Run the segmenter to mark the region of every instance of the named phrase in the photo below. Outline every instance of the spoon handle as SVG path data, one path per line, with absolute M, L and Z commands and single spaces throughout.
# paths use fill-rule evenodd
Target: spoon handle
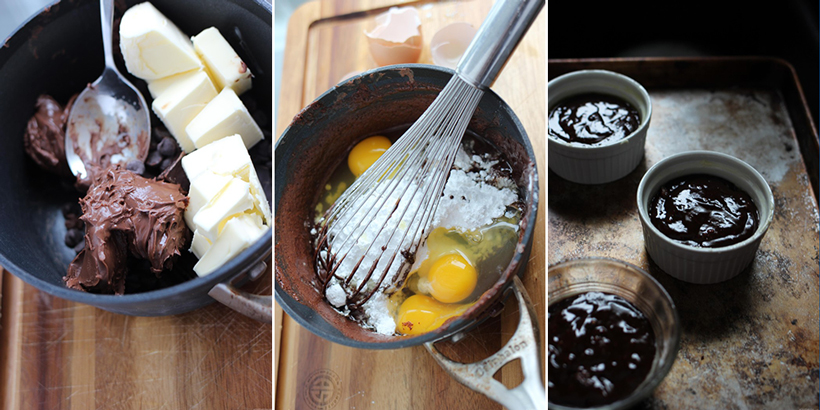
M 112 45 L 112 31 L 114 8 L 114 0 L 100 0 L 100 7 L 101 25 L 105 62 L 106 67 L 116 70 L 116 66 L 113 58 Z

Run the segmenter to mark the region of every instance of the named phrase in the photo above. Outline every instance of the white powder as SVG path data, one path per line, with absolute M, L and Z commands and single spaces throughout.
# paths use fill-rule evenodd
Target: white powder
M 504 215 L 508 206 L 517 200 L 517 194 L 510 189 L 500 189 L 486 183 L 479 173 L 469 173 L 455 169 L 450 172 L 450 176 L 441 199 L 432 226 L 456 229 L 462 232 L 470 231 L 491 224 L 494 218 L 498 218 Z
M 393 316 L 388 308 L 387 297 L 384 293 L 378 292 L 371 297 L 362 307 L 362 310 L 367 314 L 367 324 L 371 326 L 376 332 L 387 335 L 391 335 L 395 333 L 396 325 Z
M 401 273 L 405 260 L 398 251 L 408 248 L 409 243 L 398 234 L 386 243 L 374 243 L 379 238 L 379 231 L 383 225 L 392 223 L 398 225 L 398 232 L 414 231 L 418 226 L 418 221 L 414 222 L 411 215 L 401 217 L 403 208 L 413 209 L 419 206 L 421 199 L 417 197 L 400 202 L 399 208 L 394 211 L 391 206 L 377 206 L 386 193 L 388 204 L 393 204 L 401 197 L 413 192 L 418 186 L 412 182 L 402 181 L 403 185 L 399 186 L 391 193 L 383 190 L 374 195 L 363 198 L 362 209 L 366 210 L 380 208 L 372 222 L 365 226 L 345 222 L 332 224 L 331 238 L 359 237 L 349 250 L 340 249 L 343 245 L 331 239 L 331 249 L 339 248 L 338 255 L 347 255 L 338 268 L 337 273 L 351 273 L 362 257 L 359 269 L 354 272 L 350 287 L 346 290 L 341 279 L 335 277 L 331 279 L 325 295 L 332 305 L 340 309 L 346 302 L 347 292 L 351 292 L 362 282 L 373 264 L 377 266 L 365 288 L 372 290 L 385 268 L 388 272 L 380 288 L 362 307 L 365 318 L 364 325 L 382 334 L 391 335 L 395 333 L 395 322 L 388 306 L 387 295 L 396 290 L 393 286 Z M 435 215 L 427 232 L 439 226 L 466 232 L 491 224 L 494 219 L 504 216 L 508 207 L 518 200 L 514 182 L 509 179 L 494 175 L 490 168 L 498 161 L 486 160 L 476 155 L 470 156 L 462 148 L 457 155 Z M 416 254 L 416 264 L 426 257 L 426 248 L 423 244 Z M 399 254 L 391 263 L 388 257 L 380 258 L 382 245 L 384 255 Z M 498 188 L 490 184 L 490 180 L 504 187 Z
M 344 306 L 347 297 L 345 292 L 341 284 L 337 281 L 333 281 L 327 289 L 325 294 L 328 301 L 335 307 L 339 308 Z

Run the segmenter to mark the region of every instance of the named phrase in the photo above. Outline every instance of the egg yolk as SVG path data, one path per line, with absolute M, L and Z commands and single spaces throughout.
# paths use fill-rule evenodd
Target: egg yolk
M 444 303 L 455 303 L 463 301 L 472 293 L 476 286 L 477 282 L 477 273 L 475 268 L 462 256 L 458 254 L 449 254 L 441 257 L 433 263 L 429 270 L 428 277 L 431 295 L 437 300 Z
M 440 302 L 428 296 L 421 294 L 417 294 L 409 297 L 399 307 L 397 319 L 396 330 L 399 333 L 409 335 L 418 335 L 435 329 L 444 324 L 444 322 L 453 317 L 461 314 L 469 308 L 472 304 L 458 305 L 448 305 Z
M 351 171 L 357 178 L 365 172 L 391 145 L 390 139 L 379 135 L 366 138 L 354 146 L 348 156 L 348 165 Z

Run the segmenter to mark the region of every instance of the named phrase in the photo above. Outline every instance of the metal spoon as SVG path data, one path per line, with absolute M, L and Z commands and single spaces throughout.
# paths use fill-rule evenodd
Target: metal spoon
M 69 115 L 65 140 L 67 162 L 73 174 L 82 180 L 90 176 L 88 170 L 89 166 L 105 167 L 111 164 L 125 164 L 134 159 L 144 161 L 147 157 L 150 139 L 150 115 L 145 101 L 141 93 L 117 71 L 112 52 L 112 29 L 114 5 L 114 0 L 100 0 L 100 6 L 103 44 L 105 59 L 105 68 L 101 76 L 78 96 Z

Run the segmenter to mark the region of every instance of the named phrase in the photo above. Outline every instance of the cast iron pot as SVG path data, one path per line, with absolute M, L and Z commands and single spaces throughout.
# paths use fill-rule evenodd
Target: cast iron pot
M 231 286 L 265 271 L 265 261 L 270 255 L 272 234 L 268 233 L 238 256 L 208 276 L 199 277 L 165 288 L 120 296 L 92 294 L 66 288 L 62 279 L 75 253 L 63 243 L 65 231 L 61 207 L 68 202 L 77 200 L 81 195 L 58 177 L 40 170 L 24 153 L 23 135 L 28 119 L 33 115 L 36 98 L 41 94 L 49 94 L 62 104 L 101 74 L 104 66 L 100 27 L 99 2 L 92 0 L 64 0 L 53 3 L 20 27 L 0 48 L 0 176 L 0 216 L 0 265 L 32 286 L 55 296 L 127 315 L 154 316 L 178 314 L 202 307 L 218 299 L 259 320 L 271 321 L 271 298 L 244 294 Z M 153 4 L 185 33 L 194 35 L 211 26 L 217 27 L 250 67 L 255 76 L 253 87 L 249 92 L 263 112 L 271 112 L 272 45 L 271 5 L 264 0 L 150 0 Z M 126 8 L 141 2 L 136 0 L 116 0 L 114 30 L 118 31 L 119 18 Z M 130 81 L 139 88 L 150 104 L 150 95 L 144 81 L 129 76 Z M 116 56 L 120 71 L 128 75 L 120 56 Z M 114 34 L 115 54 L 119 54 L 118 35 Z M 270 124 L 260 124 L 265 129 L 270 136 Z
M 510 263 L 495 284 L 481 296 L 477 303 L 463 314 L 436 330 L 422 335 L 391 337 L 366 330 L 334 311 L 314 286 L 314 255 L 310 233 L 314 209 L 327 179 L 338 165 L 346 160 L 349 149 L 362 138 L 393 127 L 412 124 L 432 102 L 453 75 L 453 70 L 419 64 L 410 64 L 376 69 L 357 76 L 329 90 L 301 111 L 278 140 L 275 149 L 275 258 L 276 300 L 288 315 L 310 331 L 327 340 L 352 347 L 374 349 L 395 349 L 423 344 L 444 369 L 462 383 L 511 408 L 522 408 L 517 404 L 530 402 L 531 398 L 545 395 L 540 379 L 538 337 L 532 307 L 517 275 L 524 273 L 532 243 L 538 204 L 538 177 L 534 154 L 525 130 L 509 106 L 490 90 L 485 93 L 468 128 L 501 151 L 513 167 L 513 177 L 523 198 L 523 209 L 516 251 Z M 433 342 L 448 338 L 470 329 L 500 307 L 497 303 L 511 293 L 518 299 L 520 315 L 519 328 L 506 346 L 482 363 L 466 365 L 449 360 L 434 347 Z M 495 371 L 486 372 L 487 366 L 499 366 L 521 357 L 525 379 L 518 389 L 508 390 L 492 378 Z
M 523 194 L 524 210 L 520 224 L 518 247 L 511 262 L 494 286 L 485 292 L 477 303 L 457 320 L 426 334 L 416 336 L 388 337 L 366 330 L 335 312 L 314 287 L 314 255 L 310 233 L 310 224 L 314 218 L 314 210 L 329 175 L 346 159 L 349 149 L 365 136 L 398 126 L 412 124 L 431 103 L 454 73 L 450 70 L 421 64 L 408 64 L 372 70 L 351 79 L 329 90 L 300 112 L 278 140 L 275 149 L 275 272 L 277 301 L 290 316 L 314 333 L 333 342 L 359 348 L 386 349 L 407 347 L 447 337 L 465 329 L 480 320 L 485 312 L 498 298 L 516 274 L 523 274 L 532 242 L 538 203 L 538 177 L 533 151 L 523 127 L 508 105 L 490 90 L 485 93 L 468 128 L 500 150 L 514 168 L 513 177 Z

